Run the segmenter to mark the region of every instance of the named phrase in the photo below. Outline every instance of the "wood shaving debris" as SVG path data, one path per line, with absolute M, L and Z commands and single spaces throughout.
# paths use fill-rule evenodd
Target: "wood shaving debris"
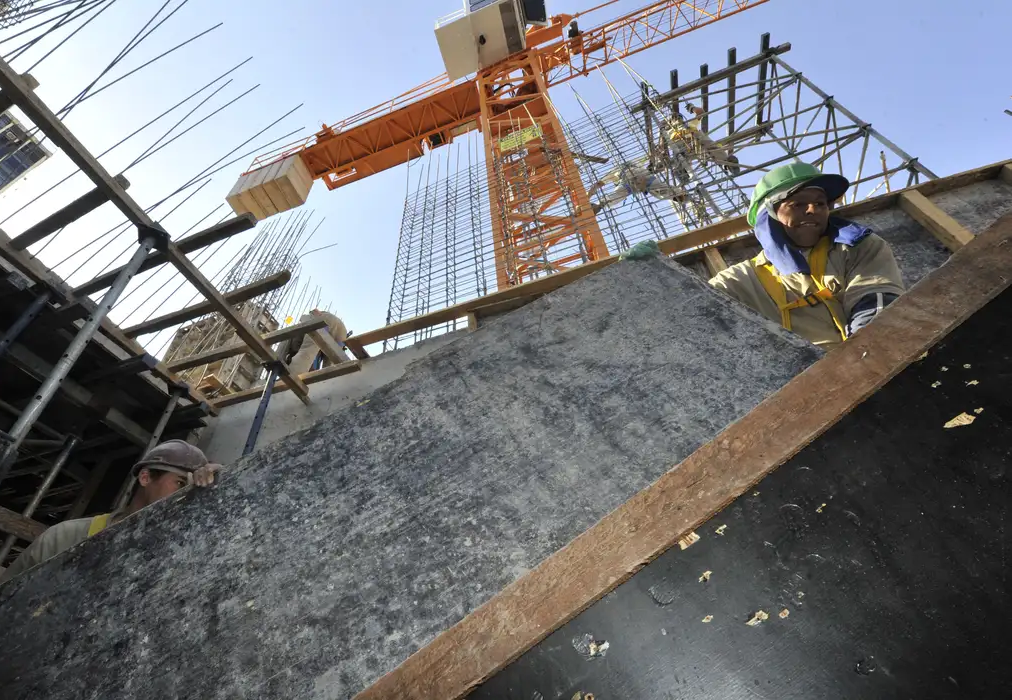
M 935 382 L 931 384 L 931 388 L 936 388 L 940 386 L 941 386 L 942 383 L 939 381 L 935 381 Z
M 827 503 L 822 503 L 816 510 L 817 513 L 822 513 L 824 508 L 827 506 Z
M 963 412 L 946 422 L 943 427 L 949 429 L 956 427 L 966 426 L 972 424 L 976 417 Z
M 763 610 L 758 610 L 753 616 L 746 624 L 749 626 L 757 626 L 767 619 L 769 619 L 769 615 Z
M 583 695 L 582 691 L 577 691 L 571 699 L 572 700 L 582 700 L 583 696 Z
M 365 399 L 356 403 L 356 407 L 360 407 L 370 402 L 371 399 Z
M 805 596 L 805 593 L 801 591 L 798 591 L 797 596 L 797 598 L 801 599 L 802 598 Z
M 52 605 L 52 601 L 47 601 L 38 607 L 32 614 L 32 618 L 37 618 L 47 611 Z
M 984 410 L 984 408 L 980 407 L 981 408 L 974 409 L 974 413 L 978 415 L 980 415 Z
M 976 386 L 980 384 L 979 383 L 976 379 L 966 382 L 966 386 Z
M 949 371 L 947 366 L 942 366 L 941 368 L 940 366 L 940 371 L 945 372 Z
M 713 616 L 711 615 L 706 615 L 702 620 L 703 623 L 709 623 L 713 620 Z
M 758 491 L 754 491 L 752 495 L 755 497 L 759 496 L 760 494 L 760 492 Z
M 684 550 L 696 542 L 700 540 L 700 536 L 693 531 L 684 536 L 677 541 L 681 550 Z
M 703 572 L 703 573 L 699 578 L 700 583 L 706 582 L 710 580 L 713 571 L 708 570 Z
M 964 364 L 963 367 L 965 369 L 971 369 L 972 365 L 968 363 L 966 364 Z
M 917 361 L 923 360 L 924 359 L 928 357 L 928 352 L 926 351 L 920 355 L 917 359 Z
M 727 526 L 726 524 L 720 526 L 715 530 L 716 534 L 723 536 L 725 533 Z
M 789 616 L 790 612 L 787 608 L 783 608 L 778 615 L 779 619 L 785 619 Z

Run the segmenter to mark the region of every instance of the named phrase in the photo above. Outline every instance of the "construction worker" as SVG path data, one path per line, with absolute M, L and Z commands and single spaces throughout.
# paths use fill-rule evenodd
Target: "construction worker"
M 596 215 L 603 209 L 614 205 L 634 194 L 649 194 L 658 199 L 677 199 L 685 197 L 685 191 L 667 184 L 651 172 L 644 164 L 637 162 L 627 162 L 620 165 L 606 175 L 591 188 L 587 195 L 593 196 L 595 192 L 610 185 L 610 191 L 602 197 L 601 201 L 591 204 Z
M 817 345 L 829 349 L 847 340 L 904 291 L 901 274 L 888 243 L 863 226 L 829 214 L 835 202 L 843 196 L 851 183 L 841 175 L 823 174 L 810 164 L 796 163 L 776 168 L 764 176 L 755 187 L 747 217 L 763 250 L 758 256 L 721 271 L 709 283 Z
M 190 483 L 203 487 L 211 485 L 220 466 L 209 462 L 201 449 L 182 440 L 169 440 L 158 445 L 148 452 L 133 467 L 137 488 L 128 505 L 120 511 L 92 517 L 65 521 L 50 527 L 31 544 L 0 576 L 0 584 L 74 546 L 138 510 L 173 494 Z
M 732 176 L 737 176 L 741 170 L 738 158 L 728 149 L 714 141 L 702 128 L 702 118 L 705 113 L 703 109 L 690 104 L 686 104 L 687 111 L 694 116 L 689 121 L 683 121 L 679 118 L 672 125 L 667 134 L 673 158 L 676 162 L 682 157 L 690 159 L 694 158 L 704 161 L 711 161 L 721 166 Z

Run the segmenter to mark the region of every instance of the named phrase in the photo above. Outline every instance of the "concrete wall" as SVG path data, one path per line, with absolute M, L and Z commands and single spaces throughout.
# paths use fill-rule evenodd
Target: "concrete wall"
M 310 385 L 311 405 L 305 406 L 291 391 L 273 395 L 257 441 L 257 451 L 292 433 L 307 428 L 320 419 L 361 400 L 371 392 L 401 377 L 409 365 L 459 337 L 467 331 L 457 331 L 423 341 L 413 346 L 386 353 L 361 362 L 361 371 Z M 253 400 L 223 408 L 220 413 L 201 433 L 198 444 L 210 460 L 227 465 L 239 460 L 251 427 L 260 400 Z

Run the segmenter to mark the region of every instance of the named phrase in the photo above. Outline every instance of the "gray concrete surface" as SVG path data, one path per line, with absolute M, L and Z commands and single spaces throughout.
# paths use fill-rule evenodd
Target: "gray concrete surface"
M 380 355 L 361 362 L 361 371 L 313 384 L 310 389 L 311 403 L 308 407 L 289 391 L 272 396 L 258 439 L 256 449 L 261 449 L 286 436 L 309 427 L 316 421 L 358 401 L 374 390 L 400 378 L 411 363 L 461 336 L 465 331 L 457 331 L 420 342 L 416 345 Z M 223 408 L 201 433 L 198 444 L 211 461 L 229 465 L 239 459 L 248 436 L 259 401 L 254 400 Z
M 212 490 L 186 490 L 139 513 L 0 588 L 0 626 L 4 636 L 0 683 L 5 700 L 95 698 L 348 699 L 673 466 L 821 356 L 820 351 L 713 290 L 673 262 L 653 260 L 612 265 L 439 348 L 406 368 L 403 377 L 237 462 Z

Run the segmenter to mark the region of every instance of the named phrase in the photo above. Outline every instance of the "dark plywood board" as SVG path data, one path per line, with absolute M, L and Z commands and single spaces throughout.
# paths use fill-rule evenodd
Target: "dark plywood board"
M 152 507 L 0 589 L 0 626 L 6 633 L 0 679 L 6 698 L 153 697 L 347 698 L 366 687 L 685 457 L 821 356 L 820 351 L 722 296 L 673 262 L 654 260 L 614 264 L 456 340 L 409 367 L 403 377 L 350 408 L 239 461 L 211 491 L 189 492 Z
M 603 698 L 730 700 L 749 698 L 1005 698 L 1012 686 L 1012 641 L 1007 628 L 1012 612 L 1009 517 L 1012 487 L 1012 293 L 1007 290 L 816 441 L 698 529 L 701 539 L 687 550 L 671 549 L 471 694 L 472 700 L 570 700 L 578 691 Z M 577 650 L 587 636 L 609 645 L 604 655 L 590 660 Z M 977 418 L 971 425 L 946 429 L 945 422 L 964 412 Z M 770 618 L 755 627 L 745 624 L 761 609 Z

